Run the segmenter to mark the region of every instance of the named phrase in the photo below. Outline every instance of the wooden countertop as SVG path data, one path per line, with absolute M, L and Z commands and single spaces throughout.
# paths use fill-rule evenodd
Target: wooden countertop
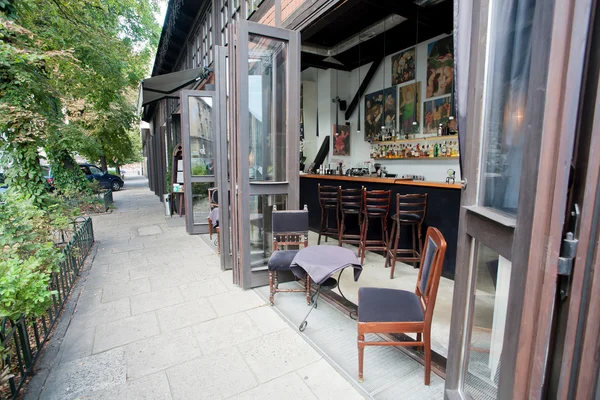
M 402 185 L 419 186 L 440 188 L 447 189 L 461 189 L 461 185 L 459 183 L 451 184 L 440 182 L 414 181 L 408 178 L 388 178 L 366 177 L 345 176 L 335 175 L 304 174 L 303 174 L 300 174 L 301 178 L 333 180 L 342 181 L 365 182 L 374 183 L 391 184 Z

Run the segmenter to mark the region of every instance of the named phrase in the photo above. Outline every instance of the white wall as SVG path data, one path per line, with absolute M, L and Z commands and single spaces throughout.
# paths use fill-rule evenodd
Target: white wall
M 311 68 L 302 72 L 302 79 L 317 83 L 320 137 L 317 142 L 307 144 L 311 146 L 317 146 L 314 151 L 315 155 L 326 133 L 331 134 L 335 122 L 335 105 L 331 100 L 336 97 L 336 72 L 340 83 L 337 87 L 337 93 L 342 100 L 346 100 L 349 105 L 359 86 L 359 75 L 358 68 L 350 72 L 331 70 L 324 71 Z M 449 168 L 455 170 L 457 181 L 461 180 L 458 159 L 421 159 L 417 160 L 407 159 L 398 160 L 376 160 L 385 166 L 389 173 L 394 173 L 400 176 L 405 174 L 424 175 L 427 181 L 444 182 Z M 358 106 L 348 121 L 351 127 L 350 157 L 332 156 L 333 137 L 332 137 L 328 162 L 343 161 L 345 168 L 355 166 L 370 160 L 370 144 L 364 140 L 364 130 L 357 133 L 357 124 Z M 382 90 L 391 86 L 391 55 L 388 55 L 379 67 L 363 95 Z M 426 77 L 427 45 L 447 35 L 441 35 L 416 46 L 416 80 L 421 83 L 421 92 L 423 99 L 426 92 Z M 316 128 L 307 126 L 305 115 L 305 137 L 312 138 Z M 372 64 L 365 64 L 360 69 L 360 79 L 363 80 Z M 360 100 L 361 124 L 364 129 L 364 95 Z M 339 111 L 339 123 L 343 125 L 346 121 L 344 116 L 345 112 Z M 421 122 L 419 126 L 423 126 L 423 101 L 421 101 Z M 401 86 L 413 83 L 415 81 L 408 81 Z M 307 165 L 313 161 L 309 157 Z

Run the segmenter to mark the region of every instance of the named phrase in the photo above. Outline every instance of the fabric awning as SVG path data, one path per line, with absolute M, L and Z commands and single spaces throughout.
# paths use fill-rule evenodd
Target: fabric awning
M 179 97 L 179 91 L 186 88 L 191 88 L 193 84 L 207 78 L 212 70 L 208 68 L 201 67 L 152 77 L 141 81 L 138 102 L 138 111 L 141 111 L 142 108 L 156 101 L 166 98 L 175 98 Z

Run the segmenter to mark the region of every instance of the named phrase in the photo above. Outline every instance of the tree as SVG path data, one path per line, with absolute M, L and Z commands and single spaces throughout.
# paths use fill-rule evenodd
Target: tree
M 124 156 L 132 145 L 127 134 L 135 118 L 134 107 L 127 94 L 144 76 L 157 43 L 160 29 L 152 14 L 157 10 L 156 0 L 21 0 L 12 4 L 4 0 L 0 0 L 0 129 L 4 153 L 2 164 L 11 166 L 7 175 L 11 189 L 27 197 L 44 198 L 43 180 L 38 160 L 37 148 L 44 146 L 53 166 L 57 187 L 74 192 L 81 190 L 85 181 L 73 160 L 73 152 L 99 149 L 103 153 L 111 153 L 110 147 L 116 143 L 113 153 Z

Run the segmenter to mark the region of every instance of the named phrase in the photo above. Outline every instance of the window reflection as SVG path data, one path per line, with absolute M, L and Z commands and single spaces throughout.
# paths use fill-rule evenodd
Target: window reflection
M 516 214 L 519 195 L 521 168 L 523 156 L 523 135 L 525 114 L 527 99 L 526 95 L 530 77 L 532 42 L 531 32 L 536 0 L 502 0 L 494 3 L 489 32 L 490 39 L 488 76 L 486 86 L 483 132 L 482 198 L 483 205 L 510 214 Z
M 286 181 L 286 118 L 287 114 L 286 101 L 287 46 L 285 41 L 249 34 L 249 57 L 248 61 L 249 75 L 248 79 L 249 113 L 249 177 L 251 181 Z
M 278 210 L 283 210 L 287 209 L 287 195 L 281 194 L 276 195 L 254 195 L 249 197 L 250 209 L 250 260 L 252 267 L 263 267 L 268 261 L 273 250 L 272 229 L 272 214 L 273 206 L 276 205 Z
M 190 142 L 191 176 L 198 176 L 214 175 L 214 161 L 213 146 L 212 123 L 212 98 L 208 97 L 189 97 L 189 108 Z

